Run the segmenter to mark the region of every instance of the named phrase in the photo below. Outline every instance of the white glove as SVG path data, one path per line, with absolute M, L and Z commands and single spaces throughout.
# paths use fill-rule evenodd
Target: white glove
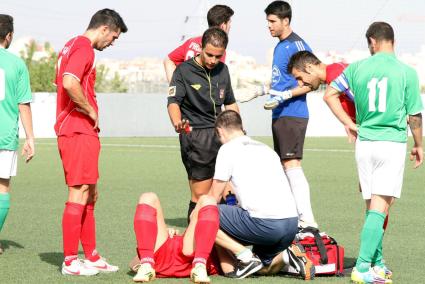
M 244 103 L 252 100 L 260 96 L 266 95 L 268 92 L 268 88 L 267 86 L 263 84 L 264 85 L 256 85 L 251 89 L 253 90 L 249 90 L 249 94 L 243 97 L 238 100 L 240 103 Z

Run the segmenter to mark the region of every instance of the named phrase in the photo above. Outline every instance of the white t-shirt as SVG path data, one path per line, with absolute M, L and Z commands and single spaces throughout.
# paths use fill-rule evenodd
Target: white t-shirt
M 244 209 L 248 211 L 251 217 L 259 218 L 280 219 L 294 217 L 298 216 L 294 199 L 287 179 L 281 164 L 279 156 L 268 146 L 252 139 L 247 136 L 242 136 L 233 139 L 221 146 L 217 156 L 214 179 L 224 181 L 232 181 L 236 197 L 240 206 Z

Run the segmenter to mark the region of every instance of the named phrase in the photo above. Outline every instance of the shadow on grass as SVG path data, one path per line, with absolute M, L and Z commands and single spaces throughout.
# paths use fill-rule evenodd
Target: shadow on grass
M 187 223 L 187 219 L 185 218 L 167 218 L 166 220 L 165 218 L 165 223 L 170 226 L 174 226 L 179 227 L 186 228 L 188 224 Z
M 64 258 L 62 252 L 47 252 L 45 253 L 39 253 L 39 256 L 41 260 L 42 261 L 58 267 L 58 269 L 61 269 L 61 266 Z
M 6 250 L 12 247 L 20 249 L 23 249 L 24 247 L 24 246 L 14 241 L 8 240 L 1 240 L 0 243 L 1 247 L 5 250 Z

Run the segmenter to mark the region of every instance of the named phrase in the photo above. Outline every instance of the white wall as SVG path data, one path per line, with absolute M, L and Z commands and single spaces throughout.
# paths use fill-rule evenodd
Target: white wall
M 98 94 L 97 98 L 99 103 L 101 136 L 106 137 L 153 136 L 174 136 L 175 132 L 171 126 L 166 107 L 167 101 L 165 95 L 155 94 Z M 314 92 L 308 95 L 308 103 L 310 114 L 310 118 L 307 131 L 307 136 L 344 136 L 345 132 L 342 126 L 336 119 L 322 100 L 322 94 Z M 54 126 L 56 110 L 56 93 L 35 93 L 32 105 L 34 128 L 36 138 L 55 137 Z M 271 113 L 262 107 L 266 98 L 262 97 L 247 103 L 239 104 L 245 128 L 250 136 L 271 136 Z M 23 137 L 24 132 L 21 126 L 19 135 Z M 422 97 L 425 105 L 425 96 Z

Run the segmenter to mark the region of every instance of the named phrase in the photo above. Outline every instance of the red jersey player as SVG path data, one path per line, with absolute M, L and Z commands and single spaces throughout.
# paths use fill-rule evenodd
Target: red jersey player
M 320 85 L 324 83 L 328 85 L 342 73 L 347 66 L 345 63 L 335 63 L 328 65 L 326 65 L 319 60 L 314 54 L 308 51 L 300 51 L 292 56 L 288 65 L 288 72 L 292 73 L 301 85 L 305 85 L 311 87 L 313 91 L 318 89 Z M 355 115 L 356 115 L 353 95 L 349 89 L 340 97 L 339 97 L 344 110 L 350 116 L 353 121 L 355 121 Z
M 164 61 L 164 66 L 168 82 L 170 82 L 174 71 L 178 65 L 187 60 L 201 53 L 202 47 L 201 40 L 202 42 L 202 36 L 197 37 L 190 38 L 184 42 L 184 43 L 168 54 L 168 57 Z M 231 8 L 225 5 L 214 5 L 208 12 L 207 16 L 208 26 L 211 27 L 219 27 L 227 33 L 229 33 L 230 28 L 231 24 L 231 18 L 235 12 Z M 226 54 L 224 53 L 220 61 L 224 63 Z
M 96 74 L 94 48 L 101 51 L 114 43 L 121 33 L 127 32 L 127 28 L 123 20 L 116 11 L 108 9 L 103 9 L 94 14 L 87 29 L 83 35 L 74 38 L 67 42 L 59 54 L 56 68 L 57 102 L 57 109 L 55 131 L 58 138 L 58 147 L 64 170 L 66 183 L 68 187 L 68 199 L 65 205 L 62 222 L 64 259 L 62 267 L 62 274 L 69 275 L 94 275 L 100 271 L 109 272 L 117 271 L 118 267 L 109 264 L 99 256 L 96 250 L 94 207 L 97 197 L 98 161 L 100 150 L 100 144 L 98 136 L 98 108 L 94 90 Z M 85 255 L 85 262 L 78 260 L 78 249 L 80 239 Z
M 218 274 L 218 264 L 217 257 L 209 257 L 211 253 L 219 226 L 219 214 L 216 202 L 213 198 L 205 195 L 200 198 L 191 216 L 190 222 L 184 234 L 181 236 L 170 233 L 166 226 L 162 209 L 159 199 L 155 193 L 143 193 L 139 199 L 134 218 L 134 229 L 136 236 L 138 257 L 132 260 L 130 264 L 131 269 L 137 273 L 133 279 L 136 282 L 146 282 L 151 281 L 158 277 L 164 278 L 169 277 L 190 277 L 193 282 L 198 283 L 209 283 L 210 279 L 207 275 Z

